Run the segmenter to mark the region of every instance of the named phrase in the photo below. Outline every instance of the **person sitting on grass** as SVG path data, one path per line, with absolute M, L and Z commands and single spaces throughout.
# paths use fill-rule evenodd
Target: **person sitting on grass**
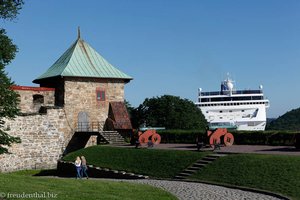
M 81 180 L 81 160 L 79 156 L 78 155 L 75 161 L 75 165 L 77 173 L 77 178 L 76 176 L 77 180 L 79 177 Z
M 81 171 L 81 175 L 83 178 L 85 175 L 88 180 L 87 168 L 87 164 L 86 160 L 84 156 L 81 156 L 81 166 L 82 170 Z

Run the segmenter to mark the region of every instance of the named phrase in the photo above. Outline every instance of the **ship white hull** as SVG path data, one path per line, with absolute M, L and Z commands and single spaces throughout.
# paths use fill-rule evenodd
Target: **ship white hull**
M 222 125 L 230 125 L 238 130 L 257 131 L 261 130 L 265 130 L 266 122 L 266 103 L 263 99 L 260 105 L 256 102 L 249 102 L 249 104 L 244 105 L 222 106 L 217 106 L 212 104 L 212 106 L 201 106 L 200 107 L 201 103 L 195 103 L 201 110 L 210 127 L 222 127 Z

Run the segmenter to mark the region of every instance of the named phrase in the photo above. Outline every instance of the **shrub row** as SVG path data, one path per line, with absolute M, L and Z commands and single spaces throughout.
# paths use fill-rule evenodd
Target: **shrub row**
M 295 139 L 298 132 L 282 131 L 230 131 L 234 136 L 235 140 L 234 144 L 255 145 L 295 145 Z M 204 138 L 204 142 L 207 143 L 206 132 L 194 130 L 163 130 L 158 132 L 161 136 L 161 143 L 195 143 L 198 135 Z
M 164 143 L 187 143 L 185 144 L 192 143 L 196 143 L 196 139 L 198 135 L 202 135 L 205 136 L 206 134 L 206 133 L 202 131 L 192 130 L 159 130 L 158 133 L 161 137 L 161 142 Z
M 295 144 L 295 137 L 297 133 L 298 132 L 280 131 L 232 131 L 233 136 L 234 134 L 235 140 L 235 144 L 265 145 L 278 145 L 276 146 L 282 145 L 286 145 L 290 146 Z

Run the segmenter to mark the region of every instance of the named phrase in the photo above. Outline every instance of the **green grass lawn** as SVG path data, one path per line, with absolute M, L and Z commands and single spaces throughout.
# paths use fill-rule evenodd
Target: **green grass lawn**
M 170 150 L 145 149 L 123 148 L 104 146 L 95 146 L 86 148 L 69 154 L 63 159 L 69 161 L 74 161 L 76 157 L 83 155 L 86 157 L 88 164 L 90 164 L 101 167 L 105 167 L 118 170 L 123 170 L 140 174 L 147 175 L 158 178 L 171 178 L 173 177 L 191 164 L 197 160 L 207 155 L 207 153 L 201 152 Z
M 264 190 L 282 194 L 296 200 L 300 200 L 300 157 L 294 156 L 265 155 L 249 154 L 233 154 L 218 159 L 191 177 L 190 179 L 226 185 L 240 186 Z M 111 199 L 141 199 L 145 200 L 150 199 L 176 199 L 175 197 L 166 192 L 147 185 L 140 185 L 122 182 L 114 182 L 102 180 L 77 180 L 73 178 L 65 178 L 67 179 L 44 177 L 35 177 L 34 174 L 47 175 L 55 174 L 55 170 L 47 170 L 41 171 L 32 170 L 30 171 L 23 171 L 7 174 L 0 174 L 0 198 L 8 194 L 44 194 L 42 193 L 55 195 L 57 199 Z M 66 160 L 74 161 L 76 156 L 83 155 L 87 158 L 88 164 L 119 170 L 123 170 L 148 175 L 159 178 L 169 178 L 173 177 L 195 161 L 203 157 L 209 153 L 199 152 L 166 150 L 146 149 L 121 148 L 105 146 L 93 146 L 70 154 L 63 158 Z
M 117 199 L 128 200 L 137 199 L 150 200 L 154 199 L 165 200 L 173 200 L 177 198 L 162 190 L 146 185 L 135 184 L 122 182 L 115 182 L 100 180 L 85 180 L 67 179 L 40 177 L 34 177 L 29 175 L 39 173 L 36 171 L 22 171 L 17 173 L 7 174 L 0 174 L 0 199 L 5 196 L 9 199 L 26 199 L 24 198 L 11 198 L 14 196 L 6 196 L 9 195 L 22 195 L 23 193 L 27 195 L 43 195 L 44 192 L 48 199 L 67 200 L 90 199 L 111 199 L 115 200 Z M 28 199 L 43 199 L 32 196 L 32 198 L 25 198 Z
M 293 198 L 294 199 L 300 199 L 300 157 L 294 156 L 265 155 L 246 154 L 240 154 L 236 155 L 231 155 L 220 158 L 193 176 L 192 179 L 233 185 L 238 186 L 243 186 L 252 188 L 256 188 L 282 194 Z

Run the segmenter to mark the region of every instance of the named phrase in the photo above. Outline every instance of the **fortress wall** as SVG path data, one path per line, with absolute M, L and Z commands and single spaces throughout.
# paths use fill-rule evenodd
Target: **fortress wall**
M 67 78 L 64 82 L 64 108 L 48 108 L 46 114 L 39 114 L 38 112 L 42 106 L 54 106 L 55 98 L 55 90 L 52 88 L 38 88 L 22 86 L 16 86 L 12 89 L 19 93 L 20 97 L 20 105 L 21 113 L 26 115 L 16 117 L 14 120 L 4 120 L 6 121 L 4 130 L 10 135 L 20 137 L 22 141 L 20 144 L 13 144 L 9 149 L 10 154 L 4 154 L 0 155 L 1 164 L 0 167 L 0 172 L 7 172 L 28 169 L 44 169 L 55 168 L 58 160 L 67 146 L 76 130 L 79 117 L 79 113 L 83 112 L 87 113 L 89 122 L 100 122 L 100 129 L 103 129 L 106 120 L 108 116 L 109 102 L 114 101 L 124 101 L 124 80 L 112 79 L 99 79 Z M 97 145 L 97 137 L 92 135 L 86 146 Z M 43 95 L 43 102 L 34 102 L 34 95 Z M 104 99 L 97 99 L 97 91 L 104 91 L 105 95 Z
M 65 148 L 65 144 L 67 141 L 65 135 L 70 132 L 67 123 L 63 109 L 48 109 L 46 115 L 19 116 L 13 120 L 6 120 L 5 127 L 8 131 L 6 131 L 9 135 L 20 137 L 22 142 L 18 144 L 13 144 L 8 150 L 13 154 L 4 154 L 0 155 L 1 164 L 0 167 L 0 172 L 7 172 L 28 169 L 47 169 L 56 167 L 57 161 Z
M 55 101 L 54 96 L 55 89 L 53 88 L 30 87 L 25 86 L 14 86 L 11 88 L 19 94 L 20 103 L 19 101 L 19 107 L 22 113 L 34 113 L 38 112 L 41 106 L 53 106 Z M 41 103 L 41 99 L 35 99 L 42 96 L 42 101 Z

